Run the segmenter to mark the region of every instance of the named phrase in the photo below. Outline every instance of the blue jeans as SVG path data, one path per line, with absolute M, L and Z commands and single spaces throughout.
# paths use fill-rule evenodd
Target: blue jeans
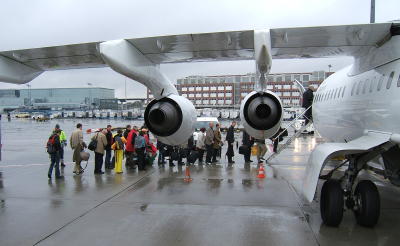
M 111 162 L 112 150 L 110 149 L 106 149 L 105 152 L 106 152 L 105 155 L 105 168 L 110 169 L 112 168 Z
M 48 175 L 51 176 L 52 174 L 53 168 L 55 168 L 55 173 L 56 177 L 60 177 L 60 173 L 59 166 L 60 159 L 59 152 L 55 152 L 55 153 L 50 154 L 51 163 L 48 171 Z

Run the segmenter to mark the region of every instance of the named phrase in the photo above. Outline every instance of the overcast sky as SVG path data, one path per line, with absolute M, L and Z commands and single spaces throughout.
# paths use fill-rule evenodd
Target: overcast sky
M 175 34 L 289 27 L 369 23 L 370 0 L 272 0 L 202 0 L 197 1 L 181 0 L 156 1 L 112 0 L 37 0 L 33 1 L 19 0 L 1 0 L 0 5 L 1 12 L 0 19 L 0 51 L 88 42 L 127 38 L 144 37 Z M 56 87 L 81 87 L 91 83 L 96 86 L 115 88 L 117 97 L 124 97 L 124 83 L 127 79 L 127 97 L 145 97 L 145 87 L 107 68 L 45 72 L 30 83 L 33 88 Z M 161 70 L 173 81 L 181 77 L 192 75 L 243 74 L 255 71 L 254 61 L 241 61 L 237 62 L 217 62 L 161 65 Z M 328 64 L 332 64 L 334 71 L 352 63 L 350 58 L 332 59 L 282 60 L 273 60 L 272 72 L 306 72 L 318 70 L 327 70 Z M 376 23 L 399 19 L 400 0 L 376 0 Z M 0 88 L 28 88 L 24 85 L 13 85 L 0 83 Z

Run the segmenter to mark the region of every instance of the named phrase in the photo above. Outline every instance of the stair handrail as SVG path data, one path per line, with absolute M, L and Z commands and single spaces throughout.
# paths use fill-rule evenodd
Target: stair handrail
M 289 127 L 292 127 L 293 124 L 297 122 L 296 121 L 301 117 L 305 115 L 304 114 L 312 107 L 312 105 L 310 106 L 306 109 L 294 119 L 290 122 L 288 126 L 287 125 L 285 129 L 286 129 L 286 132 Z M 285 131 L 283 131 L 279 134 L 277 134 L 279 135 L 274 138 L 279 138 Z M 309 119 L 310 121 L 312 120 L 310 119 Z

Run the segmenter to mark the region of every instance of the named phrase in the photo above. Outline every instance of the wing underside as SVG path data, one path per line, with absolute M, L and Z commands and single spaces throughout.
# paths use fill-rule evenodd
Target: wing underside
M 381 24 L 372 24 L 316 27 L 288 28 L 265 30 L 270 35 L 271 43 L 271 54 L 274 59 L 303 58 L 331 57 L 336 56 L 356 56 L 364 50 L 376 46 L 390 34 L 391 22 Z M 153 64 L 211 61 L 254 60 L 254 38 L 255 32 L 251 30 L 238 31 L 176 35 L 153 37 L 125 39 L 131 44 Z M 98 47 L 101 42 L 90 42 L 92 43 L 75 44 L 59 46 L 9 51 L 0 51 L 0 57 L 6 65 L 0 66 L 0 80 L 7 82 L 14 82 L 20 79 L 11 74 L 7 74 L 7 68 L 16 63 L 20 65 L 17 70 L 27 71 L 33 69 L 34 73 L 51 70 L 102 67 L 107 66 L 100 53 Z M 3 79 L 13 77 L 15 81 Z M 27 80 L 20 80 L 20 83 L 25 83 Z

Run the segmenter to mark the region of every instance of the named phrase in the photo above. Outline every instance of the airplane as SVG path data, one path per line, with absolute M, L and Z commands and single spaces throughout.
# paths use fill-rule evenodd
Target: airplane
M 0 51 L 0 81 L 4 82 L 22 84 L 32 80 L 43 72 L 50 70 L 101 67 L 108 66 L 117 72 L 143 84 L 148 87 L 156 98 L 147 105 L 145 112 L 145 122 L 149 129 L 155 136 L 166 144 L 175 145 L 185 142 L 192 134 L 196 117 L 195 108 L 189 100 L 179 95 L 173 84 L 159 69 L 159 64 L 202 61 L 255 60 L 257 78 L 254 91 L 250 92 L 241 102 L 240 113 L 242 123 L 246 131 L 255 138 L 264 139 L 271 137 L 279 130 L 283 116 L 282 103 L 276 94 L 266 89 L 266 77 L 271 69 L 272 59 L 311 58 L 350 56 L 354 57 L 354 64 L 339 71 L 327 78 L 316 91 L 313 106 L 313 119 L 315 128 L 328 142 L 317 146 L 312 152 L 307 165 L 303 188 L 303 194 L 308 202 L 313 202 L 319 179 L 326 179 L 322 187 L 320 206 L 322 221 L 328 226 L 338 226 L 342 220 L 344 206 L 354 211 L 357 222 L 361 225 L 371 227 L 377 223 L 380 210 L 379 194 L 374 183 L 368 180 L 363 180 L 356 183 L 359 172 L 366 167 L 367 162 L 380 156 L 384 159 L 381 164 L 390 180 L 394 185 L 400 185 L 400 168 L 399 159 L 400 127 L 397 123 L 400 115 L 398 110 L 400 99 L 396 97 L 399 89 L 400 24 L 395 22 L 384 23 L 311 27 L 287 28 L 176 35 L 107 41 L 20 50 Z M 320 174 L 330 159 L 344 156 L 346 160 L 326 175 Z M 347 166 L 346 174 L 338 180 L 332 178 L 337 168 Z

